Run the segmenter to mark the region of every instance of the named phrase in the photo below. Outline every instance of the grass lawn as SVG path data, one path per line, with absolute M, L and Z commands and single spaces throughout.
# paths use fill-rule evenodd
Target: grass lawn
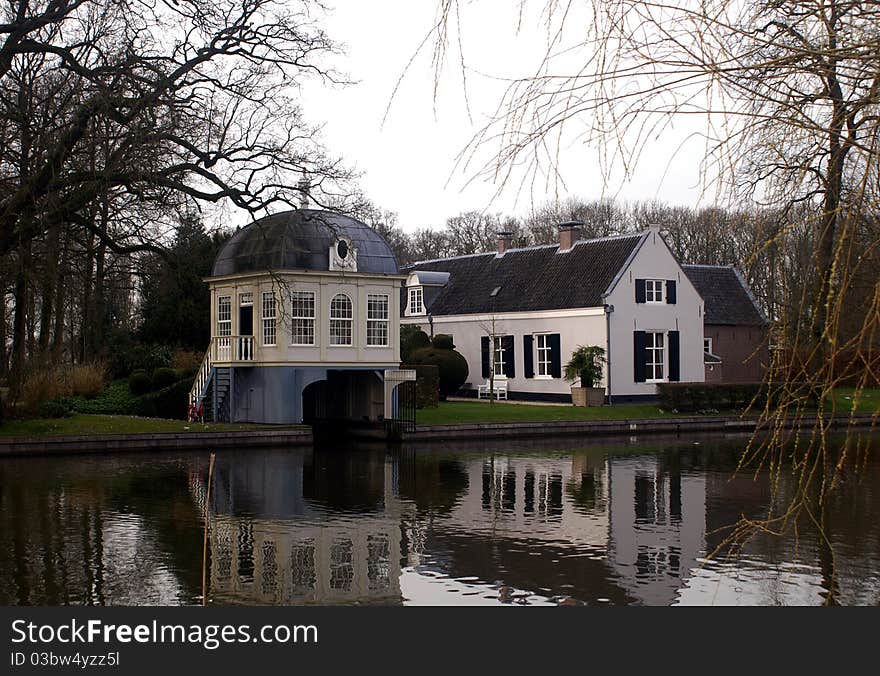
M 436 425 L 464 423 L 497 422 L 529 422 L 581 420 L 628 419 L 655 418 L 670 418 L 676 416 L 663 410 L 656 404 L 627 404 L 597 407 L 575 407 L 571 405 L 534 405 L 496 401 L 490 405 L 488 401 L 477 401 L 469 402 L 454 401 L 452 402 L 441 402 L 439 408 L 433 409 L 428 408 L 417 410 L 417 424 Z
M 577 420 L 604 420 L 668 418 L 699 415 L 695 413 L 676 414 L 665 411 L 657 404 L 617 404 L 612 406 L 590 407 L 576 407 L 569 405 L 532 405 L 520 403 L 479 401 L 442 402 L 437 409 L 421 409 L 417 411 L 417 423 L 425 425 L 494 422 L 531 422 Z M 880 409 L 880 388 L 864 390 L 855 411 L 860 414 L 876 414 Z M 852 409 L 854 388 L 841 388 L 835 391 L 835 404 L 837 412 L 845 415 Z M 714 415 L 739 415 L 738 411 L 722 411 Z
M 53 419 L 9 420 L 0 425 L 0 437 L 32 437 L 66 435 L 105 434 L 122 434 L 184 432 L 189 433 L 257 430 L 277 427 L 256 424 L 192 423 L 176 420 L 115 415 L 101 415 L 77 414 L 70 417 Z
M 880 411 L 880 388 L 872 388 L 863 390 L 857 403 L 856 408 L 856 413 L 867 414 L 878 414 Z M 853 406 L 854 388 L 837 388 L 834 393 L 834 401 L 837 411 L 844 412 L 849 412 Z

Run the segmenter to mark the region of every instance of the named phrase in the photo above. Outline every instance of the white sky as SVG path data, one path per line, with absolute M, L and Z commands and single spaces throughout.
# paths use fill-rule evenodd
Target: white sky
M 410 66 L 397 93 L 384 126 L 382 120 L 397 81 L 435 20 L 435 0 L 336 0 L 324 24 L 330 37 L 346 46 L 346 53 L 334 60 L 337 67 L 358 84 L 334 88 L 313 82 L 304 86 L 303 110 L 310 121 L 324 123 L 324 140 L 329 149 L 363 172 L 361 186 L 376 205 L 397 212 L 403 229 L 442 225 L 446 218 L 474 208 L 523 215 L 530 207 L 553 197 L 553 184 L 510 188 L 493 202 L 496 187 L 482 179 L 466 187 L 475 170 L 453 172 L 456 158 L 489 113 L 494 112 L 505 83 L 469 71 L 467 93 L 473 120 L 469 120 L 456 45 L 451 45 L 435 111 L 433 93 L 434 81 L 431 61 L 433 42 L 428 44 Z M 590 199 L 610 195 L 622 200 L 660 199 L 673 204 L 694 205 L 698 202 L 700 142 L 692 141 L 676 154 L 686 131 L 679 129 L 654 141 L 635 175 L 623 183 L 618 176 L 604 188 L 596 150 L 575 142 L 561 156 L 561 174 L 569 193 Z M 533 24 L 516 32 L 516 4 L 496 0 L 468 4 L 461 39 L 466 62 L 472 69 L 497 77 L 523 76 L 532 72 L 543 49 L 544 30 Z

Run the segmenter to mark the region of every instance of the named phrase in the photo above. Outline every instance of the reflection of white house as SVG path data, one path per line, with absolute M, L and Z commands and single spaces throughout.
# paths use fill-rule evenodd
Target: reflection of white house
M 498 252 L 421 262 L 403 270 L 408 274 L 402 299 L 403 323 L 421 326 L 426 332 L 452 334 L 457 349 L 468 359 L 472 390 L 493 372 L 496 378 L 505 380 L 511 398 L 570 401 L 570 383 L 562 379 L 564 365 L 578 345 L 596 345 L 605 349 L 609 360 L 602 385 L 614 401 L 654 397 L 658 381 L 704 381 L 703 300 L 655 226 L 639 234 L 578 241 L 578 223 L 560 225 L 560 243 L 520 249 L 509 248 L 509 240 L 502 232 Z
M 384 238 L 365 224 L 340 214 L 303 208 L 266 217 L 238 231 L 219 251 L 208 283 L 211 294 L 211 344 L 189 400 L 195 405 L 202 403 L 219 420 L 282 423 L 307 422 L 320 419 L 378 421 L 392 416 L 392 389 L 399 381 L 399 309 L 396 301 L 403 277 L 398 275 L 396 258 Z
M 609 561 L 618 575 L 618 582 L 633 597 L 645 605 L 668 605 L 674 601 L 679 590 L 705 552 L 706 510 L 706 480 L 704 474 L 665 473 L 660 458 L 652 456 L 639 456 L 632 458 L 614 458 L 609 463 L 610 523 Z
M 470 462 L 467 466 L 469 490 L 463 495 L 449 515 L 435 523 L 435 528 L 460 529 L 516 539 L 526 538 L 532 542 L 548 541 L 556 543 L 562 541 L 573 546 L 604 550 L 607 545 L 609 525 L 607 503 L 608 494 L 606 461 L 602 456 L 589 464 L 583 456 L 576 456 L 572 462 L 562 462 L 557 458 L 498 456 L 481 464 Z

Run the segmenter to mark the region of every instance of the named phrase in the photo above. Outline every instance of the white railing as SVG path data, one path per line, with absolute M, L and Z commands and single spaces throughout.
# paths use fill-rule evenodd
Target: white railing
M 193 405 L 197 405 L 201 399 L 207 382 L 211 374 L 212 360 L 212 346 L 209 346 L 199 370 L 197 374 L 189 395 L 189 403 Z
M 237 338 L 237 349 L 238 361 L 254 361 L 254 347 L 255 345 L 253 336 L 241 336 Z
M 240 361 L 255 361 L 255 340 L 254 336 L 222 336 L 213 339 L 213 357 L 215 362 L 221 362 L 226 363 Z

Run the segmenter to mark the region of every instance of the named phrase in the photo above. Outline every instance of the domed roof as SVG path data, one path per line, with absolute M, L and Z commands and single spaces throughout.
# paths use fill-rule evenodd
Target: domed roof
M 295 270 L 329 271 L 329 251 L 340 236 L 348 237 L 356 251 L 358 272 L 398 274 L 398 265 L 393 252 L 383 237 L 368 225 L 350 217 L 327 211 L 308 209 L 299 209 L 271 215 L 258 220 L 236 232 L 221 248 L 214 262 L 212 277 L 248 272 Z

